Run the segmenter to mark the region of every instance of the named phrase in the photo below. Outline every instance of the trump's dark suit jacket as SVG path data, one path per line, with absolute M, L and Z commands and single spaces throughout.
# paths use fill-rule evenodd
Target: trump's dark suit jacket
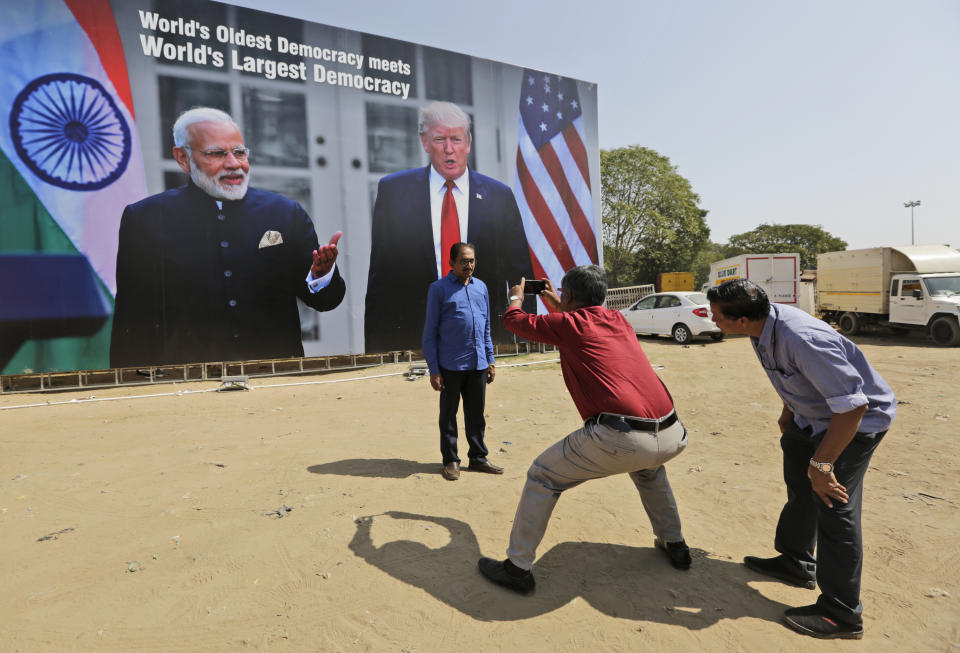
M 365 303 L 365 348 L 368 353 L 420 348 L 425 318 L 428 287 L 438 278 L 431 213 L 428 166 L 392 174 L 380 179 L 373 217 L 371 254 Z M 476 277 L 484 281 L 489 290 L 494 343 L 512 342 L 512 337 L 502 326 L 500 318 L 507 305 L 507 288 L 519 282 L 521 276 L 533 278 L 531 260 L 517 203 L 509 186 L 469 169 L 468 241 L 476 246 Z M 445 273 L 450 252 L 442 252 Z
M 337 307 L 345 295 L 345 283 L 336 271 L 328 287 L 312 295 L 305 282 L 318 241 L 312 221 L 300 205 L 278 194 L 250 188 L 242 201 L 224 201 L 221 212 L 213 198 L 191 184 L 156 195 L 125 208 L 120 227 L 117 266 L 117 289 L 110 355 L 112 367 L 303 356 L 297 297 L 319 312 Z M 261 248 L 266 232 L 278 233 L 265 239 L 278 243 Z

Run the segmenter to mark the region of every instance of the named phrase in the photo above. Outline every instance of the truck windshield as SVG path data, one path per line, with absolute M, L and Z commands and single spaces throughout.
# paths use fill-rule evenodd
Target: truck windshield
M 950 276 L 948 277 L 928 277 L 923 279 L 928 292 L 932 296 L 948 296 L 956 294 L 960 294 L 960 276 Z

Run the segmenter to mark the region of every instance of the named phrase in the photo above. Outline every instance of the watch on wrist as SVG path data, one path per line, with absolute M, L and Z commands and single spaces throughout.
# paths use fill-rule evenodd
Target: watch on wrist
M 819 471 L 825 474 L 829 474 L 834 471 L 834 467 L 833 463 L 825 462 L 819 462 L 811 458 L 809 464 L 815 468 Z
M 522 298 L 522 297 L 514 295 L 513 295 L 509 297 L 509 301 L 514 301 L 521 300 Z

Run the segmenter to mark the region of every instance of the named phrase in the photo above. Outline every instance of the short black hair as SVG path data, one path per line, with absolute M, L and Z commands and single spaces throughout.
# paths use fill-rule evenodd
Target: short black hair
M 723 283 L 708 290 L 707 295 L 708 302 L 718 304 L 724 316 L 733 319 L 744 317 L 751 321 L 760 321 L 769 315 L 770 303 L 766 292 L 758 285 L 747 279 L 736 279 Z
M 462 249 L 467 248 L 473 249 L 476 255 L 476 247 L 472 243 L 464 242 L 458 242 L 451 246 L 450 253 L 450 261 L 454 261 L 458 260 L 460 253 Z
M 569 293 L 573 300 L 585 306 L 598 306 L 603 304 L 607 290 L 607 283 L 604 270 L 599 265 L 581 265 L 566 272 L 561 283 L 563 293 Z

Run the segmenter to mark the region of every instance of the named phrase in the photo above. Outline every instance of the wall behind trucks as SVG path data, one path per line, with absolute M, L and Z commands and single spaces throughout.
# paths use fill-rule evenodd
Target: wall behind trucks
M 0 61 L 5 71 L 24 71 L 30 50 L 5 47 L 42 25 L 28 25 L 50 12 L 71 21 L 80 41 L 90 45 L 86 34 L 115 33 L 112 49 L 72 51 L 73 41 L 61 41 L 48 51 L 63 50 L 65 60 L 99 56 L 114 77 L 100 84 L 112 96 L 122 77 L 128 88 L 115 99 L 132 147 L 128 167 L 139 175 L 139 188 L 120 194 L 118 183 L 74 193 L 68 201 L 47 202 L 36 188 L 49 184 L 22 165 L 16 147 L 3 145 L 0 172 L 33 193 L 37 210 L 3 211 L 0 252 L 68 249 L 88 256 L 98 274 L 116 259 L 117 228 L 123 206 L 187 182 L 172 156 L 171 124 L 181 111 L 200 104 L 225 109 L 238 123 L 251 150 L 251 186 L 276 192 L 300 203 L 312 218 L 321 243 L 341 229 L 339 267 L 348 291 L 341 306 L 323 314 L 301 306 L 300 322 L 306 356 L 364 353 L 364 305 L 371 244 L 371 216 L 379 179 L 394 172 L 428 165 L 417 132 L 418 108 L 436 99 L 454 102 L 471 116 L 474 128 L 469 167 L 516 189 L 521 128 L 520 108 L 527 79 L 524 68 L 411 43 L 205 0 L 44 0 L 28 3 L 0 0 L 5 20 L 0 26 Z M 543 162 L 528 189 L 529 202 L 541 206 L 546 214 L 524 216 L 528 241 L 540 260 L 566 248 L 560 240 L 579 229 L 580 241 L 595 239 L 595 262 L 602 264 L 599 191 L 599 156 L 596 84 L 568 79 L 579 95 L 578 129 L 584 153 L 579 173 L 585 177 L 576 216 L 566 210 L 556 189 L 546 188 L 567 172 L 562 151 L 539 155 Z M 44 339 L 28 342 L 0 374 L 108 368 L 109 320 L 98 336 L 64 344 Z M 39 73 L 8 82 L 19 85 L 0 104 L 4 124 L 9 124 L 15 98 Z M 86 216 L 76 208 L 92 199 L 113 199 L 109 210 Z M 41 232 L 43 218 L 62 239 L 33 239 L 24 247 L 20 234 Z M 115 283 L 108 269 L 99 280 L 112 301 Z M 545 260 L 538 261 L 546 275 L 559 282 Z M 60 74 L 60 64 L 54 60 L 46 74 Z M 71 12 L 88 10 L 82 20 Z

